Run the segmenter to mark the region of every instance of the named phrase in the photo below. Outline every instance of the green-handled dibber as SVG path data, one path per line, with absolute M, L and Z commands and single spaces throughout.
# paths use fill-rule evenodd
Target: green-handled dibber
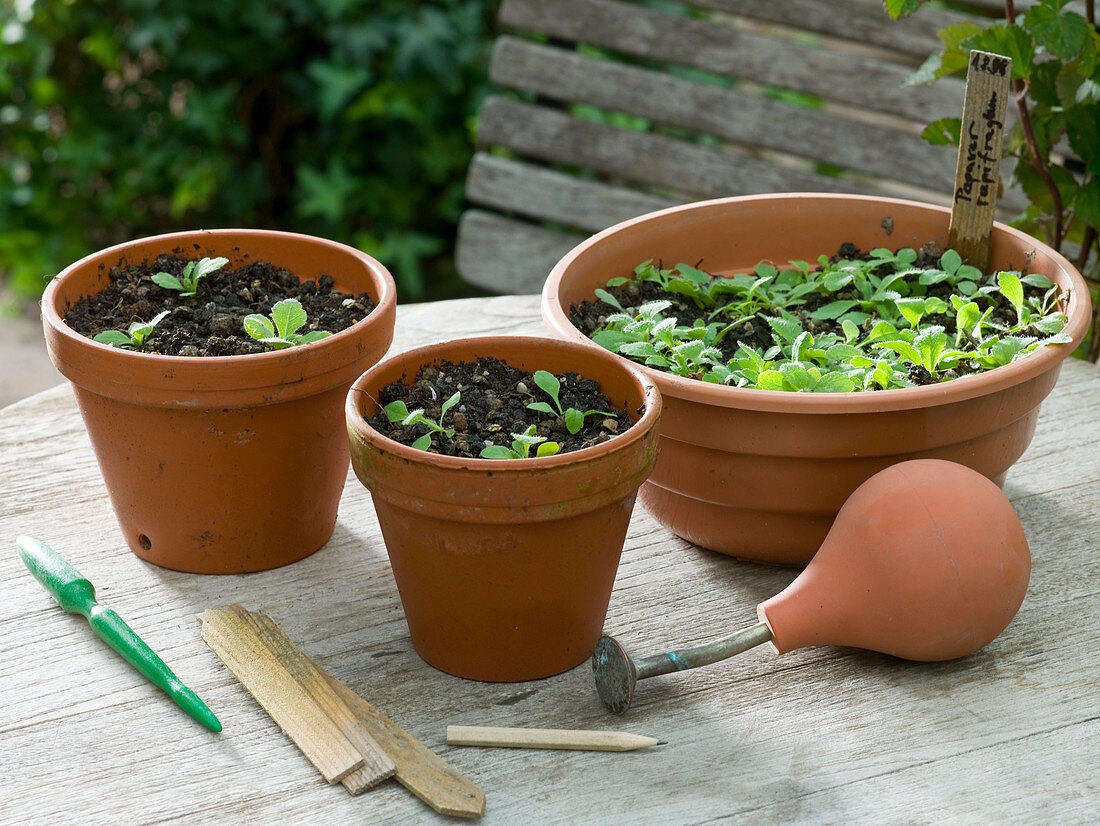
M 96 600 L 94 586 L 57 553 L 39 540 L 26 536 L 19 536 L 16 541 L 22 560 L 33 575 L 55 598 L 64 611 L 83 615 L 95 633 L 149 680 L 164 691 L 182 708 L 196 720 L 212 731 L 220 732 L 222 727 L 216 716 L 191 689 L 185 686 L 156 653 L 112 610 L 99 605 Z

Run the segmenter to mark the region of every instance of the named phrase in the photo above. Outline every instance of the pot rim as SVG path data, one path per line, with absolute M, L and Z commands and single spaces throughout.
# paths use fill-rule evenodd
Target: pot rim
M 993 233 L 1005 235 L 1043 252 L 1068 278 L 1067 323 L 1063 331 L 1072 337 L 1072 344 L 1047 346 L 1010 365 L 932 385 L 870 392 L 804 393 L 723 386 L 677 376 L 632 362 L 619 354 L 610 354 L 616 359 L 634 364 L 653 380 L 662 393 L 675 398 L 715 406 L 770 412 L 813 414 L 859 413 L 923 408 L 962 401 L 1011 387 L 1057 367 L 1081 342 L 1089 327 L 1091 302 L 1086 282 L 1070 261 L 1044 243 L 1002 222 L 994 222 Z M 865 195 L 806 192 L 738 196 L 700 201 L 655 211 L 615 224 L 580 243 L 555 264 L 544 285 L 541 302 L 543 321 L 553 333 L 581 345 L 602 349 L 572 325 L 558 295 L 568 269 L 594 246 L 625 230 L 641 224 L 658 223 L 687 213 L 722 208 L 728 205 L 819 200 L 834 202 L 831 210 L 843 209 L 844 202 L 875 203 L 887 208 L 902 207 L 938 214 L 949 220 L 950 208 L 912 200 Z
M 340 344 L 357 325 L 377 314 L 380 318 L 397 305 L 396 287 L 391 277 L 378 277 L 389 272 L 379 261 L 368 254 L 346 244 L 315 236 L 278 230 L 237 228 L 219 228 L 181 231 L 137 238 L 95 251 L 64 268 L 46 286 L 41 301 L 42 318 L 56 333 L 75 345 L 113 353 L 124 364 L 153 360 L 158 365 L 177 370 L 186 370 L 200 364 L 210 368 L 233 369 L 233 365 L 258 365 L 277 360 L 295 352 L 319 353 Z M 137 245 L 151 243 L 192 243 L 196 238 L 219 239 L 233 236 L 247 238 L 277 238 L 326 246 L 360 260 L 371 275 L 371 282 L 378 293 L 374 309 L 364 319 L 324 339 L 304 345 L 261 353 L 238 355 L 193 357 L 131 351 L 94 341 L 69 327 L 56 306 L 63 299 L 64 279 L 72 272 L 91 266 L 116 264 L 127 251 Z
M 381 453 L 412 463 L 447 470 L 466 470 L 501 475 L 539 472 L 594 459 L 629 448 L 641 440 L 657 425 L 662 409 L 661 395 L 654 381 L 633 363 L 624 364 L 612 354 L 605 351 L 593 353 L 590 348 L 574 342 L 538 336 L 505 335 L 501 336 L 474 336 L 428 344 L 387 356 L 356 379 L 347 396 L 345 409 L 347 421 L 356 436 Z M 419 367 L 450 358 L 449 351 L 483 343 L 485 353 L 506 362 L 508 349 L 518 343 L 528 345 L 536 344 L 541 349 L 576 353 L 587 359 L 596 358 L 610 370 L 628 374 L 643 399 L 644 410 L 628 429 L 603 443 L 551 456 L 520 459 L 498 459 L 456 457 L 418 450 L 390 438 L 369 425 L 364 414 L 365 401 L 377 403 L 366 389 L 383 373 L 399 362 L 408 362 L 402 371 L 404 376 L 414 375 Z M 600 381 L 598 377 L 579 371 L 584 377 Z

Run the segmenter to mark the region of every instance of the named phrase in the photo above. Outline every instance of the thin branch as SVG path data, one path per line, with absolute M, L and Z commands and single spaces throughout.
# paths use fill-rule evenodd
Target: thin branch
M 1074 263 L 1075 266 L 1078 270 L 1083 272 L 1087 263 L 1092 246 L 1097 237 L 1097 229 L 1092 226 L 1087 226 L 1085 231 L 1080 253 Z
M 1063 204 L 1060 192 L 1052 178 L 1046 161 L 1040 154 L 1035 137 L 1027 103 L 1028 86 L 1021 78 L 1013 78 L 1014 94 L 1031 163 L 1035 168 L 1043 182 L 1051 194 L 1053 202 L 1054 231 L 1051 245 L 1056 251 L 1060 251 L 1064 236 L 1063 221 Z M 1016 21 L 1014 0 L 1005 0 L 1005 13 L 1007 24 L 1012 25 Z

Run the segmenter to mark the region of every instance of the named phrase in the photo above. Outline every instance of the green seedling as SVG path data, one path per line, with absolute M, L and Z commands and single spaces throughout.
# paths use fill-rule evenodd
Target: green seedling
M 700 314 L 690 323 L 683 323 L 684 303 L 675 317 L 673 300 L 655 299 L 636 307 L 623 306 L 622 296 L 600 289 L 596 298 L 616 309 L 591 337 L 597 344 L 641 363 L 676 375 L 730 386 L 798 392 L 840 392 L 911 387 L 924 370 L 936 382 L 1013 362 L 1040 347 L 1070 341 L 1062 332 L 1066 322 L 1060 289 L 1043 275 L 1001 272 L 987 277 L 950 249 L 942 255 L 938 267 L 916 268 L 917 252 L 906 247 L 895 252 L 879 247 L 860 260 L 819 258 L 816 270 L 797 260 L 784 268 L 762 261 L 752 272 L 720 277 L 683 264 L 667 270 L 647 260 L 634 269 L 634 280 L 658 284 L 673 299 L 684 295 Z M 556 405 L 541 402 L 534 409 L 565 416 L 552 391 L 545 387 Z M 1003 323 L 1005 307 L 1013 308 L 1015 323 Z M 619 287 L 630 279 L 612 278 L 607 287 Z M 760 346 L 760 330 L 767 330 L 770 343 Z M 812 300 L 811 310 L 798 309 Z
M 399 422 L 406 427 L 411 427 L 418 424 L 423 425 L 429 430 L 417 439 L 411 445 L 414 449 L 427 450 L 431 443 L 433 434 L 437 434 L 449 440 L 453 437 L 455 432 L 453 428 L 444 427 L 441 422 L 446 413 L 459 402 L 461 392 L 457 391 L 442 404 L 438 422 L 426 416 L 423 408 L 419 408 L 409 411 L 404 400 L 396 400 L 384 406 L 383 411 L 391 423 Z
M 533 375 L 533 379 L 536 385 L 549 395 L 555 407 L 543 402 L 534 402 L 527 405 L 528 409 L 555 415 L 562 419 L 569 433 L 576 434 L 583 428 L 585 417 L 597 415 L 616 417 L 614 413 L 596 410 L 581 411 L 571 407 L 563 409 L 559 399 L 560 389 L 560 381 L 550 372 L 543 370 L 538 370 Z
M 205 257 L 196 261 L 189 261 L 185 266 L 180 278 L 165 272 L 161 272 L 151 276 L 154 282 L 163 288 L 180 292 L 182 298 L 196 295 L 199 280 L 205 276 L 220 269 L 228 263 L 228 259 L 223 257 L 211 258 Z
M 243 326 L 248 335 L 275 350 L 313 342 L 331 336 L 331 332 L 320 330 L 300 334 L 296 332 L 307 323 L 307 315 L 298 299 L 289 298 L 280 301 L 273 305 L 270 318 L 259 314 L 250 314 L 243 320 Z
M 500 445 L 491 445 L 484 447 L 480 453 L 481 458 L 496 459 L 523 459 L 530 458 L 530 450 L 534 447 L 536 457 L 550 456 L 559 453 L 560 446 L 557 442 L 547 441 L 545 437 L 536 435 L 536 426 L 532 425 L 522 434 L 512 433 L 513 441 L 511 447 Z
M 112 330 L 104 331 L 94 336 L 93 341 L 128 349 L 140 348 L 151 336 L 157 324 L 171 312 L 167 310 L 160 313 L 150 320 L 146 322 L 137 321 L 130 324 L 126 331 Z

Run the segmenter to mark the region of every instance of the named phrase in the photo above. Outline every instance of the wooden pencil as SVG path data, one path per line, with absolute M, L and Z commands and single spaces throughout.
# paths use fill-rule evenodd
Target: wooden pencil
M 627 751 L 654 746 L 663 743 L 655 738 L 625 732 L 607 731 L 462 726 L 447 726 L 447 744 L 452 745 L 492 747 L 587 750 L 600 751 Z

